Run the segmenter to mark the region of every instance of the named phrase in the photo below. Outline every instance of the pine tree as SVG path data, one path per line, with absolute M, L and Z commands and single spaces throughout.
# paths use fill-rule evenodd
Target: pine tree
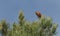
M 15 23 L 14 21 L 13 26 L 8 32 L 7 29 L 8 31 L 8 26 L 6 22 L 7 21 L 2 21 L 0 25 L 0 30 L 2 30 L 2 36 L 52 36 L 56 34 L 57 24 L 53 22 L 52 18 L 51 17 L 42 15 L 40 12 L 37 12 L 36 14 L 38 17 L 39 18 L 35 21 L 31 22 L 25 19 L 25 17 L 23 11 L 21 11 L 18 18 L 18 23 Z M 1 26 L 1 24 L 2 24 L 2 25 Z

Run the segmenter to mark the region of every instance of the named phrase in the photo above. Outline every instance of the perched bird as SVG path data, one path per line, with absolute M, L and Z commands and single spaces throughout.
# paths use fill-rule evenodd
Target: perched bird
M 36 11 L 35 14 L 39 17 L 41 18 L 41 13 L 38 11 Z

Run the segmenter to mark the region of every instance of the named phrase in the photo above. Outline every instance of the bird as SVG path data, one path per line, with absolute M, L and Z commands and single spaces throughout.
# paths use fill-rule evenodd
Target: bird
M 36 11 L 35 13 L 37 16 L 41 18 L 42 14 L 41 15 L 40 11 Z

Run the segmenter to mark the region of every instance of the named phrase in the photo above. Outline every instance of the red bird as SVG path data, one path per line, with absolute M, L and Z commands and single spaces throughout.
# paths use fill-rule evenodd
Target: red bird
M 39 17 L 41 17 L 41 13 L 38 11 L 36 11 L 35 14 Z

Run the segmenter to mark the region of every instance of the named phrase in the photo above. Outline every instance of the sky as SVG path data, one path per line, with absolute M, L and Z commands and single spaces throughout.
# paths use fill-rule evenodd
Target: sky
M 22 10 L 24 11 L 25 18 L 30 21 L 33 21 L 37 19 L 37 16 L 35 14 L 36 11 L 39 11 L 44 15 L 52 17 L 53 21 L 57 23 L 58 25 L 57 31 L 57 35 L 55 36 L 59 36 L 60 34 L 60 15 L 59 17 L 60 13 L 60 9 L 59 11 L 60 7 L 60 0 L 0 0 L 0 22 L 2 19 L 6 19 L 6 21 L 11 23 L 19 21 L 18 20 L 19 11 Z

